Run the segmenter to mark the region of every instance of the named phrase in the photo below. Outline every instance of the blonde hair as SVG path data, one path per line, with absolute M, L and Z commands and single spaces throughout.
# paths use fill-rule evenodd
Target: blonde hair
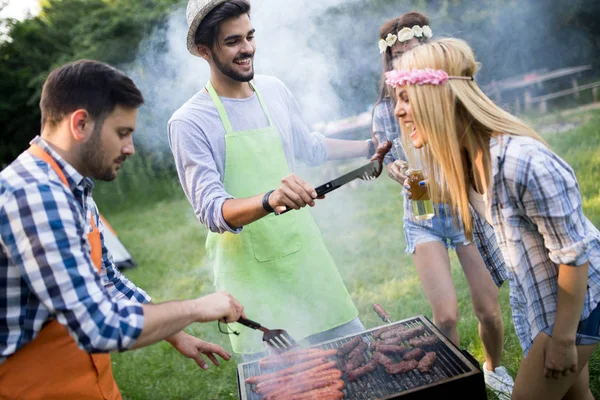
M 472 185 L 480 193 L 486 193 L 491 185 L 491 167 L 489 147 L 490 137 L 505 134 L 531 137 L 543 142 L 542 138 L 531 128 L 519 119 L 493 103 L 481 90 L 473 80 L 448 80 L 444 85 L 407 85 L 406 89 L 412 110 L 415 125 L 427 145 L 426 158 L 427 171 L 430 176 L 429 182 L 443 182 L 443 185 L 430 184 L 433 198 L 448 199 L 453 210 L 459 212 L 467 238 L 472 240 L 472 223 L 469 207 L 468 188 Z M 444 70 L 451 76 L 461 76 L 474 77 L 479 67 L 471 47 L 461 39 L 445 38 L 415 47 L 394 63 L 394 68 L 406 70 L 430 68 Z

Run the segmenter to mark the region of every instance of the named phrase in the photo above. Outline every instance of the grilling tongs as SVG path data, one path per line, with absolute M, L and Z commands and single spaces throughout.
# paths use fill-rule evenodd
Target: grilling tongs
M 237 322 L 243 325 L 253 329 L 262 331 L 264 333 L 262 341 L 266 343 L 270 347 L 277 353 L 282 353 L 298 346 L 294 339 L 284 330 L 280 329 L 267 329 L 257 322 L 242 317 L 241 316 Z
M 315 189 L 318 198 L 354 180 L 360 178 L 367 180 L 375 179 L 382 168 L 381 164 L 378 160 L 374 160 L 365 165 L 347 173 L 338 178 L 328 182 L 316 188 Z M 278 214 L 280 215 L 292 210 L 294 208 L 289 208 Z

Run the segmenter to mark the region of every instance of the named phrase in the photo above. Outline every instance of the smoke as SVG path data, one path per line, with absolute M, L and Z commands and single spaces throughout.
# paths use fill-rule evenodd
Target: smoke
M 253 26 L 256 30 L 255 74 L 277 76 L 294 94 L 303 110 L 305 119 L 309 125 L 318 122 L 339 119 L 344 113 L 343 104 L 334 87 L 340 67 L 344 68 L 333 55 L 336 43 L 323 38 L 317 20 L 331 7 L 343 5 L 347 0 L 300 1 L 294 0 L 253 0 L 251 16 Z M 137 128 L 136 141 L 164 165 L 173 166 L 173 159 L 167 140 L 167 121 L 175 111 L 205 85 L 209 78 L 209 66 L 203 59 L 190 55 L 186 47 L 187 25 L 185 18 L 185 8 L 179 8 L 171 13 L 164 24 L 156 28 L 152 35 L 141 43 L 138 57 L 126 71 L 136 83 L 144 95 L 147 102 L 141 110 Z M 323 229 L 331 223 L 332 213 L 338 216 L 354 215 L 359 206 L 352 199 L 352 188 L 343 188 L 317 205 L 323 209 L 316 219 Z M 364 159 L 351 161 L 349 165 L 339 165 L 339 169 L 330 167 L 316 168 L 301 168 L 297 173 L 304 179 L 315 186 L 335 177 L 351 167 L 368 162 Z M 333 240 L 330 249 L 335 259 L 341 260 L 338 266 L 343 277 L 353 276 L 353 272 L 346 269 L 346 259 L 336 257 L 359 243 L 357 237 L 341 244 Z M 303 300 L 286 298 L 287 304 L 297 311 L 295 317 L 310 326 L 315 310 L 303 314 L 301 310 L 307 307 L 292 307 Z M 354 219 L 337 218 L 342 223 L 334 225 L 336 229 L 360 232 L 365 227 Z M 257 318 L 273 319 L 265 309 Z M 376 48 L 372 54 L 376 63 L 379 59 Z M 314 280 L 319 281 L 319 276 L 311 276 Z M 369 134 L 368 128 L 365 132 L 365 140 Z
M 445 8 L 421 9 L 410 4 L 428 4 L 420 1 L 397 2 L 341 0 L 300 1 L 295 0 L 253 0 L 251 17 L 256 32 L 257 50 L 255 60 L 255 73 L 275 76 L 283 81 L 295 95 L 301 106 L 308 124 L 338 119 L 365 111 L 375 99 L 381 66 L 377 43 L 379 28 L 384 21 L 408 11 L 417 10 L 429 15 L 435 37 L 454 36 L 465 39 L 471 43 L 484 68 L 478 76 L 479 84 L 536 70 L 573 66 L 574 62 L 584 63 L 586 51 L 590 49 L 580 34 L 567 34 L 558 31 L 543 2 L 474 2 L 449 2 Z M 365 274 L 364 282 L 373 280 L 369 267 L 391 271 L 403 263 L 409 263 L 402 253 L 401 202 L 400 187 L 383 176 L 373 182 L 357 182 L 358 188 L 344 187 L 318 202 L 314 212 L 330 250 L 351 292 L 362 280 L 355 277 Z M 174 112 L 206 83 L 209 77 L 209 69 L 205 61 L 188 53 L 186 46 L 187 27 L 184 8 L 179 8 L 141 44 L 138 58 L 127 70 L 148 100 L 140 113 L 136 140 L 163 161 L 163 165 L 172 165 L 172 157 L 167 140 L 167 121 Z M 298 169 L 297 174 L 316 187 L 366 160 L 356 160 L 349 164 L 329 163 L 323 167 Z M 376 254 L 385 254 L 385 260 L 374 260 L 378 265 L 358 265 Z
M 332 85 L 338 66 L 326 41 L 317 46 L 311 41 L 320 34 L 314 20 L 329 8 L 343 3 L 348 0 L 324 0 L 316 2 L 301 2 L 293 0 L 254 0 L 252 4 L 251 19 L 256 32 L 257 49 L 255 59 L 255 74 L 274 76 L 282 80 L 296 96 L 304 112 L 306 120 L 311 123 L 340 118 L 340 101 Z M 140 114 L 137 140 L 148 150 L 169 155 L 166 128 L 169 117 L 196 92 L 202 88 L 209 78 L 208 64 L 202 59 L 189 54 L 186 47 L 187 24 L 184 7 L 173 11 L 164 25 L 156 29 L 149 38 L 141 42 L 138 58 L 127 70 L 145 96 L 146 103 Z

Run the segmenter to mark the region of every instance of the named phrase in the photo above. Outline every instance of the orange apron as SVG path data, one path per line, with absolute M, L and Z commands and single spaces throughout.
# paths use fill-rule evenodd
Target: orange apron
M 122 398 L 113 376 L 109 354 L 90 354 L 79 348 L 64 326 L 54 320 L 52 320 L 44 326 L 35 339 L 9 357 L 0 367 L 0 399 L 34 400 L 38 399 L 75 400 L 117 400 Z M 100 233 L 93 219 L 89 218 L 93 229 L 87 236 L 91 246 L 91 259 L 99 272 L 102 265 L 102 251 Z M 68 186 L 65 175 L 50 155 L 34 143 L 29 149 L 30 153 L 48 163 L 59 176 L 64 184 Z

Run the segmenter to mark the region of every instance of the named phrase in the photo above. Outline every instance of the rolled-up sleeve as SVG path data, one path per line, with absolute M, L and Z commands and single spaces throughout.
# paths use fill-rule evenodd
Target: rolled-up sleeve
M 589 238 L 589 230 L 583 213 L 581 196 L 579 186 L 572 168 L 556 155 L 547 149 L 538 148 L 521 155 L 528 161 L 523 164 L 516 164 L 517 185 L 516 189 L 526 216 L 534 222 L 543 238 L 551 260 L 555 263 L 576 266 L 584 264 L 589 258 L 588 242 Z
M 7 247 L 8 256 L 18 261 L 23 279 L 39 300 L 58 321 L 67 328 L 79 347 L 88 352 L 104 352 L 129 349 L 134 345 L 144 326 L 143 307 L 137 301 L 113 299 L 105 289 L 90 257 L 90 250 L 76 204 L 68 190 L 61 184 L 32 185 L 16 191 L 3 207 L 10 226 L 11 235 Z
M 242 228 L 235 229 L 229 226 L 223 216 L 222 210 L 225 200 L 235 198 L 227 193 L 222 182 L 209 144 L 204 133 L 181 120 L 171 120 L 168 125 L 169 142 L 175 161 L 176 167 L 181 184 L 188 199 L 192 205 L 196 216 L 202 224 L 206 226 L 210 231 L 221 233 L 228 232 L 237 233 L 241 232 Z
M 294 156 L 309 166 L 317 166 L 322 164 L 327 161 L 328 155 L 325 136 L 318 132 L 311 132 L 305 121 L 301 107 L 297 101 L 286 87 L 285 89 L 290 116 L 291 123 L 292 137 L 294 148 Z
M 387 102 L 381 101 L 375 105 L 373 110 L 372 131 L 373 134 L 377 139 L 379 143 L 389 141 L 393 142 L 394 139 L 399 138 L 400 133 L 398 125 L 393 123 L 394 121 L 393 111 Z M 407 158 L 403 148 L 394 148 L 385 155 L 384 160 L 384 164 L 386 165 L 396 160 L 395 157 L 399 155 L 402 160 L 406 160 Z M 399 150 L 400 154 L 396 154 Z

